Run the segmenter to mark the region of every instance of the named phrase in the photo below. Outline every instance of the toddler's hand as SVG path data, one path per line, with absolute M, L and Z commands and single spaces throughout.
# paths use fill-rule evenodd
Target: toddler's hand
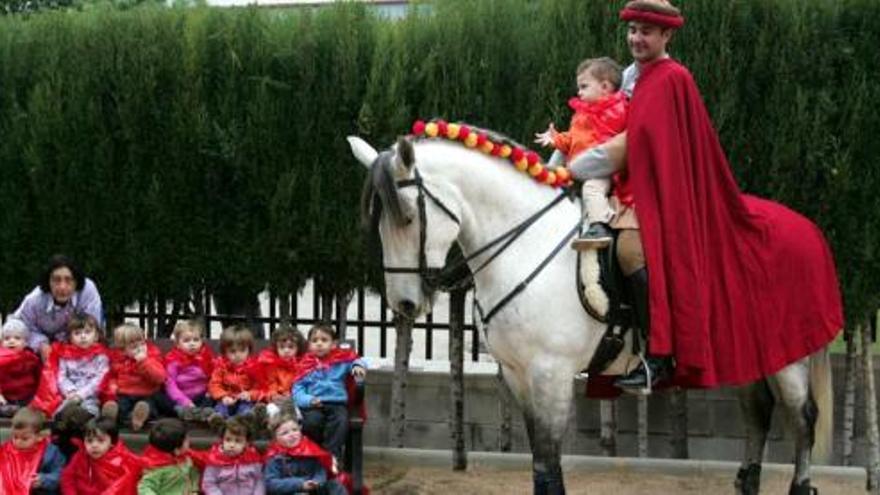
M 249 401 L 251 400 L 251 396 L 250 392 L 246 391 L 239 393 L 238 399 L 244 401 Z
M 308 491 L 312 491 L 317 489 L 319 484 L 315 481 L 313 480 L 309 480 L 304 482 L 302 486 L 304 490 Z
M 45 343 L 40 346 L 39 350 L 42 360 L 44 363 L 49 361 L 51 353 L 51 346 L 47 343 Z
M 221 398 L 221 402 L 225 405 L 228 406 L 235 404 L 237 400 L 234 397 L 228 396 Z
M 67 399 L 72 402 L 77 403 L 78 403 L 82 402 L 82 398 L 76 393 L 73 393 L 69 395 L 68 394 Z
M 310 405 L 313 407 L 320 407 L 322 403 L 321 402 L 319 398 L 314 398 L 310 401 Z
M 40 488 L 42 484 L 41 479 L 39 474 L 35 473 L 32 477 L 31 482 L 31 489 Z
M 144 360 L 147 356 L 147 348 L 145 343 L 131 350 L 129 354 L 134 360 L 139 362 Z
M 5 405 L 7 404 L 7 400 L 5 398 L 1 393 L 0 396 L 0 405 Z
M 364 367 L 360 366 L 354 366 L 352 369 L 351 373 L 356 379 L 357 380 L 363 380 L 366 374 L 366 370 Z
M 542 133 L 536 133 L 534 142 L 540 144 L 545 147 L 553 145 L 554 139 L 558 133 L 555 128 L 553 123 L 551 122 L 548 127 L 546 131 Z

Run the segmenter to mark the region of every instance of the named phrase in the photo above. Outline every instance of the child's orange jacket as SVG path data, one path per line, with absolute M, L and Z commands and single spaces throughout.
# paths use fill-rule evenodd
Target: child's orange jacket
M 259 355 L 257 359 L 260 366 L 263 379 L 262 395 L 265 400 L 270 400 L 273 395 L 290 395 L 293 385 L 298 374 L 300 361 L 298 358 L 288 359 L 281 358 L 273 348 L 266 348 Z
M 243 363 L 239 365 L 234 365 L 224 356 L 219 356 L 215 362 L 214 368 L 208 386 L 208 393 L 212 399 L 218 400 L 229 396 L 236 397 L 242 392 L 250 392 L 252 401 L 262 400 L 262 393 L 260 389 L 259 365 L 254 357 L 250 357 Z
M 585 102 L 577 98 L 571 98 L 568 103 L 574 112 L 568 132 L 559 132 L 554 139 L 554 146 L 569 159 L 586 150 L 602 143 L 626 129 L 627 99 L 623 92 L 617 92 L 593 102 Z

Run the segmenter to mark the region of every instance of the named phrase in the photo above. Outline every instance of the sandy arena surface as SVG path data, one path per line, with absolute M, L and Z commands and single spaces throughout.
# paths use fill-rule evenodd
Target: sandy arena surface
M 373 494 L 380 495 L 475 494 L 500 495 L 531 494 L 531 473 L 525 470 L 512 470 L 478 466 L 472 467 L 466 472 L 454 472 L 450 469 L 397 466 L 368 462 L 365 467 L 365 478 Z M 733 475 L 705 474 L 694 477 L 627 472 L 619 470 L 613 470 L 583 473 L 568 469 L 565 474 L 566 490 L 569 495 L 603 494 L 620 495 L 646 494 L 701 495 L 733 493 Z M 814 484 L 822 495 L 865 494 L 863 482 L 819 477 L 814 477 Z M 770 472 L 762 476 L 762 493 L 773 494 L 784 494 L 788 492 L 789 474 Z

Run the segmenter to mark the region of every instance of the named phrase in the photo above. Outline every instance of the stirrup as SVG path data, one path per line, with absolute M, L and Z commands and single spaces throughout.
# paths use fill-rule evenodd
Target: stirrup
M 633 395 L 642 395 L 647 396 L 652 394 L 652 372 L 643 353 L 639 353 L 638 356 L 645 371 L 646 379 L 646 386 L 641 388 L 636 388 L 618 387 L 623 391 Z

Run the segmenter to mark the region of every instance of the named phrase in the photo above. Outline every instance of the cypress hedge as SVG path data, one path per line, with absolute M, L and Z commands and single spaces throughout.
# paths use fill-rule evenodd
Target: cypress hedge
M 418 117 L 441 116 L 497 129 L 525 142 L 551 120 L 564 129 L 570 116 L 564 101 L 574 93 L 574 68 L 582 58 L 606 54 L 628 63 L 624 27 L 615 16 L 623 1 L 448 0 L 415 5 L 403 20 L 380 19 L 362 4 L 342 3 L 329 8 L 284 10 L 139 7 L 127 10 L 58 11 L 0 18 L 0 306 L 9 312 L 32 285 L 40 264 L 52 252 L 66 252 L 81 260 L 112 308 L 142 297 L 184 298 L 198 286 L 252 293 L 268 285 L 282 292 L 295 291 L 313 277 L 326 292 L 341 293 L 377 280 L 358 232 L 357 202 L 364 172 L 351 159 L 344 136 L 357 132 L 379 147 L 390 143 Z M 670 51 L 693 71 L 743 190 L 783 202 L 813 219 L 823 228 L 834 249 L 849 317 L 861 321 L 878 302 L 880 224 L 878 117 L 880 58 L 874 46 L 880 35 L 880 3 L 868 0 L 799 0 L 718 2 L 694 0 L 683 6 L 689 23 L 674 38 Z

